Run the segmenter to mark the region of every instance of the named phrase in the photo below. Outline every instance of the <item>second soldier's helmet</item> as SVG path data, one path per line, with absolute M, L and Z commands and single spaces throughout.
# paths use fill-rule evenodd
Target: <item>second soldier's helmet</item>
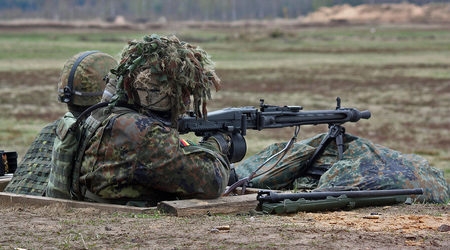
M 105 78 L 111 70 L 117 66 L 117 61 L 111 56 L 105 53 L 98 51 L 86 51 L 77 54 L 68 60 L 66 62 L 61 73 L 60 80 L 58 84 L 58 97 L 59 101 L 68 104 L 70 108 L 72 106 L 86 107 L 94 105 L 100 101 L 106 84 Z

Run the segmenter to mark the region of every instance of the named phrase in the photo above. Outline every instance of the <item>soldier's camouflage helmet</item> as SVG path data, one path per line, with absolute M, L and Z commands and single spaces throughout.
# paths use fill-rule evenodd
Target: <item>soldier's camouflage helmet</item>
M 123 50 L 120 64 L 110 72 L 117 76 L 117 98 L 138 108 L 140 112 L 147 112 L 145 110 L 170 112 L 174 126 L 176 123 L 177 117 L 187 111 L 190 105 L 190 97 L 193 97 L 193 108 L 197 117 L 206 117 L 206 100 L 211 98 L 210 89 L 219 90 L 221 86 L 219 77 L 215 74 L 214 63 L 206 52 L 198 47 L 181 41 L 175 36 L 160 36 L 156 34 L 144 36 L 142 40 L 132 40 Z
M 68 60 L 66 62 L 62 70 L 59 83 L 58 84 L 58 98 L 60 102 L 66 103 L 70 106 L 76 106 L 85 107 L 93 105 L 100 101 L 106 84 L 105 79 L 110 70 L 117 66 L 117 61 L 111 56 L 105 53 L 98 51 L 86 51 L 77 54 Z

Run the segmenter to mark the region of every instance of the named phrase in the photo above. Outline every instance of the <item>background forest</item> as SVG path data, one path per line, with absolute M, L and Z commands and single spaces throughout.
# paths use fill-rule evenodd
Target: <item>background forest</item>
M 112 21 L 118 16 L 122 16 L 128 20 L 139 23 L 165 20 L 170 21 L 181 21 L 185 20 L 200 21 L 234 21 L 246 19 L 257 19 L 296 18 L 300 16 L 304 16 L 321 8 L 347 4 L 351 6 L 355 6 L 363 4 L 408 3 L 419 5 L 434 3 L 449 3 L 449 0 L 439 0 L 435 1 L 425 0 L 302 0 L 178 0 L 68 0 L 61 1 L 56 0 L 1 0 L 0 5 L 0 20 L 23 19 L 48 19 L 58 21 L 97 19 Z

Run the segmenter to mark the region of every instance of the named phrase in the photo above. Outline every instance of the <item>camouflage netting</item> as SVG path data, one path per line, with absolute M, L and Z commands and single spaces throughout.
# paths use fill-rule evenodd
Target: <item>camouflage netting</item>
M 163 96 L 168 96 L 172 119 L 174 123 L 179 115 L 186 112 L 189 108 L 189 103 L 185 100 L 193 95 L 193 107 L 197 117 L 206 117 L 206 100 L 211 98 L 210 89 L 212 85 L 216 90 L 220 90 L 220 80 L 214 70 L 214 64 L 209 55 L 205 51 L 200 48 L 179 40 L 176 36 L 170 36 L 166 37 L 153 34 L 149 36 L 144 36 L 142 40 L 136 41 L 131 41 L 127 47 L 123 49 L 121 62 L 117 68 L 111 71 L 118 77 L 117 90 L 117 96 L 119 100 L 124 100 L 131 104 L 144 109 L 152 109 L 152 107 L 146 107 L 145 103 L 155 103 L 146 99 L 152 98 L 151 93 L 157 91 Z M 145 91 L 137 92 L 143 88 Z
M 356 137 L 347 133 L 344 138 L 344 150 L 343 159 L 338 161 L 338 152 L 335 142 L 330 143 L 323 153 L 311 167 L 320 169 L 322 165 L 330 168 L 320 177 L 313 178 L 305 174 L 307 161 L 311 156 L 326 134 L 320 134 L 314 137 L 295 143 L 282 161 L 272 168 L 277 159 L 274 159 L 259 171 L 257 177 L 253 179 L 252 186 L 256 188 L 272 189 L 299 188 L 310 188 L 316 191 L 347 190 L 353 189 L 366 190 L 405 189 L 423 188 L 424 194 L 417 197 L 417 202 L 445 203 L 450 201 L 450 187 L 444 177 L 443 171 L 433 167 L 421 156 L 413 154 L 403 154 L 397 151 L 373 143 L 366 139 Z M 270 146 L 255 155 L 248 158 L 235 167 L 237 175 L 241 178 L 247 176 L 269 157 L 285 147 L 285 143 L 277 143 Z M 298 172 L 303 174 L 296 178 Z

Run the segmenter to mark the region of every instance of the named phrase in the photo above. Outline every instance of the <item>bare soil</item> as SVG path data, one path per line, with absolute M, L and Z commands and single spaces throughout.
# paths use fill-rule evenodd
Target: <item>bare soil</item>
M 450 231 L 449 206 L 419 204 L 403 205 L 363 208 L 350 211 L 311 213 L 300 213 L 282 216 L 257 214 L 249 212 L 237 215 L 211 215 L 179 218 L 161 214 L 156 211 L 149 214 L 135 214 L 113 213 L 88 208 L 80 209 L 71 209 L 55 206 L 37 208 L 16 206 L 12 207 L 0 206 L 2 222 L 0 226 L 2 234 L 0 245 L 2 249 L 168 249 L 349 249 L 448 249 L 450 245 Z

